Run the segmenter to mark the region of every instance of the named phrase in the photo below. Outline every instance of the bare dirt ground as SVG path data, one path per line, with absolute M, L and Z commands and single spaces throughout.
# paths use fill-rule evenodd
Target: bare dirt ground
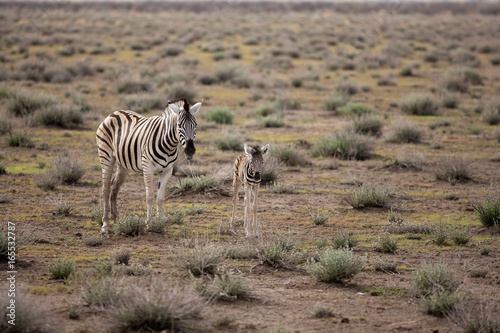
M 237 134 L 244 142 L 291 148 L 300 155 L 298 166 L 281 165 L 276 181 L 261 185 L 258 216 L 264 235 L 284 235 L 294 240 L 295 255 L 305 259 L 281 268 L 264 265 L 261 259 L 225 259 L 218 269 L 241 275 L 249 285 L 249 295 L 242 299 L 212 301 L 204 305 L 200 316 L 182 328 L 187 332 L 464 332 L 464 326 L 451 319 L 422 313 L 422 300 L 413 294 L 413 275 L 424 264 L 446 263 L 459 281 L 458 293 L 462 299 L 489 305 L 490 316 L 500 318 L 500 246 L 498 229 L 481 225 L 471 205 L 499 192 L 500 131 L 497 124 L 487 124 L 484 109 L 499 96 L 500 82 L 497 60 L 500 54 L 499 17 L 480 13 L 472 6 L 466 12 L 440 11 L 429 16 L 424 9 L 408 14 L 404 7 L 382 7 L 367 13 L 341 13 L 332 8 L 311 10 L 278 8 L 264 12 L 233 4 L 197 12 L 160 7 L 156 10 L 110 6 L 82 8 L 77 5 L 44 7 L 45 18 L 36 17 L 37 8 L 3 5 L 0 26 L 4 34 L 0 51 L 0 108 L 14 131 L 31 133 L 32 147 L 12 147 L 6 142 L 10 132 L 1 133 L 0 160 L 6 172 L 0 175 L 0 208 L 2 223 L 15 222 L 17 236 L 16 291 L 34 310 L 40 332 L 119 332 L 114 308 L 89 305 L 82 296 L 88 282 L 102 280 L 95 267 L 99 260 L 112 260 L 118 249 L 130 249 L 131 263 L 147 271 L 130 277 L 114 265 L 112 274 L 127 287 L 160 281 L 192 292 L 192 279 L 183 265 L 182 254 L 197 239 L 223 248 L 258 247 L 258 242 L 247 240 L 240 224 L 236 236 L 227 232 L 232 206 L 230 194 L 232 161 L 243 151 L 221 151 L 213 141 L 228 134 Z M 140 109 L 127 103 L 127 98 L 172 98 L 171 86 L 180 86 L 195 95 L 192 102 L 206 99 L 198 117 L 197 153 L 192 163 L 182 160 L 168 187 L 172 187 L 190 176 L 218 174 L 222 190 L 206 193 L 168 193 L 164 208 L 170 213 L 184 211 L 183 223 L 167 225 L 164 235 L 145 231 L 135 238 L 112 234 L 98 246 L 88 246 L 88 237 L 99 235 L 100 227 L 93 217 L 100 204 L 101 174 L 95 143 L 95 128 L 114 109 Z M 369 137 L 374 147 L 368 160 L 344 160 L 331 157 L 313 158 L 309 150 L 323 137 L 332 137 L 353 122 L 350 117 L 326 110 L 324 102 L 342 81 L 356 84 L 358 91 L 347 99 L 371 106 L 384 125 L 380 136 Z M 36 114 L 25 117 L 13 116 L 9 99 L 1 94 L 19 88 L 32 93 L 52 94 L 65 103 L 75 104 L 75 92 L 90 102 L 91 110 L 81 111 L 84 123 L 68 128 L 40 124 Z M 341 231 L 352 231 L 359 240 L 353 254 L 367 257 L 363 270 L 345 283 L 323 283 L 308 274 L 306 258 L 314 256 L 324 245 L 331 246 L 333 237 Z M 399 244 L 395 254 L 377 252 L 376 244 L 387 229 L 389 211 L 398 212 L 406 222 L 445 228 L 449 235 L 445 245 L 435 244 L 435 234 L 421 234 L 419 240 L 391 233 Z M 57 157 L 67 152 L 84 163 L 86 172 L 75 185 L 61 185 L 49 192 L 37 186 L 37 176 L 52 167 Z M 130 173 L 117 198 L 122 216 L 145 215 L 145 193 L 142 176 Z M 387 188 L 390 201 L 382 208 L 354 209 L 346 199 L 364 184 Z M 282 127 L 265 127 L 254 113 L 259 106 L 274 103 L 276 98 L 298 102 L 301 106 L 285 108 Z M 61 83 L 45 72 L 39 80 L 26 64 L 34 59 L 54 71 L 84 62 L 93 69 L 91 75 L 79 74 Z M 443 157 L 467 157 L 470 179 L 451 182 L 435 178 Z M 429 93 L 440 107 L 434 115 L 406 115 L 399 106 L 413 93 Z M 404 118 L 422 130 L 423 140 L 417 144 L 394 143 L 387 139 L 398 120 Z M 476 72 L 483 80 L 481 85 L 462 81 L 465 91 L 451 91 L 443 80 L 463 68 Z M 235 65 L 240 74 L 232 81 L 202 84 L 200 77 L 228 64 Z M 62 258 L 74 261 L 77 271 L 67 280 L 52 279 L 49 264 Z M 211 123 L 204 115 L 210 110 L 222 106 L 234 113 L 232 124 Z M 121 93 L 117 89 L 123 82 L 150 82 L 147 91 Z M 7 299 L 8 261 L 0 259 L 0 294 Z M 471 238 L 466 245 L 456 245 L 450 235 L 457 230 L 465 231 Z M 311 215 L 320 210 L 330 215 L 325 225 L 314 225 Z M 379 262 L 395 264 L 396 272 L 376 271 Z M 180 54 L 163 56 L 162 48 L 174 45 L 181 49 Z M 413 167 L 407 168 L 395 163 L 401 155 L 412 159 Z M 449 93 L 459 101 L 447 109 L 441 102 Z M 142 112 L 149 117 L 162 111 L 153 106 Z M 243 201 L 240 197 L 237 214 L 240 222 L 243 216 Z M 401 75 L 402 68 L 412 68 L 412 76 Z M 60 214 L 61 206 L 69 207 L 69 214 Z M 327 310 L 328 315 L 320 318 L 318 310 Z M 27 33 L 30 22 L 38 28 Z M 386 77 L 392 84 L 379 83 Z M 473 275 L 481 269 L 485 276 Z

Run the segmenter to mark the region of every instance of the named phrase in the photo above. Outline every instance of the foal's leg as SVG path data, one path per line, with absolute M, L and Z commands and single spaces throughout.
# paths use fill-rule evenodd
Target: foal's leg
M 233 233 L 234 234 L 236 234 L 234 230 L 234 221 L 236 209 L 236 207 L 238 199 L 238 192 L 240 184 L 239 183 L 239 178 L 235 175 L 234 174 L 233 181 L 233 205 L 232 216 L 230 222 L 230 227 L 229 231 Z

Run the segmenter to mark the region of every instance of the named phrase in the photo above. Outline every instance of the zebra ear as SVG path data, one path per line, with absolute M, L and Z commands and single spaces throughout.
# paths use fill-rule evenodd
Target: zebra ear
M 252 148 L 250 147 L 246 144 L 244 146 L 244 152 L 247 154 L 251 155 L 252 153 Z
M 203 99 L 202 101 L 197 103 L 190 108 L 190 112 L 191 114 L 195 114 L 200 108 L 203 102 Z
M 170 109 L 172 111 L 178 114 L 181 110 L 177 105 L 173 104 L 169 104 L 168 106 Z
M 262 155 L 266 155 L 268 153 L 269 149 L 269 144 L 266 145 L 261 148 Z

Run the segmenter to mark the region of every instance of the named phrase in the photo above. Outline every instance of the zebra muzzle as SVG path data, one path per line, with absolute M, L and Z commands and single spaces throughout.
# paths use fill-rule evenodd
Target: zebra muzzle
M 196 151 L 196 149 L 194 145 L 194 141 L 192 140 L 186 140 L 186 146 L 184 151 L 187 159 L 190 160 L 191 160 L 194 155 Z

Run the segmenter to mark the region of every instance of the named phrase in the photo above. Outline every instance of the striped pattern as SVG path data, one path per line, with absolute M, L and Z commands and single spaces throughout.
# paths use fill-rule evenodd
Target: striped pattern
M 111 199 L 111 220 L 117 219 L 116 202 L 117 194 L 126 177 L 129 170 L 143 174 L 146 187 L 147 221 L 151 218 L 154 195 L 152 187 L 154 174 L 159 173 L 157 204 L 157 213 L 161 217 L 166 185 L 172 172 L 173 164 L 177 160 L 179 142 L 184 149 L 187 158 L 191 159 L 195 152 L 194 141 L 196 133 L 196 120 L 193 114 L 200 108 L 201 102 L 190 108 L 186 99 L 180 99 L 170 103 L 162 115 L 147 118 L 131 111 L 115 111 L 103 121 L 97 130 L 96 135 L 99 157 L 102 168 L 103 189 L 102 190 L 104 203 L 102 232 L 107 232 L 109 219 L 108 215 L 109 203 Z M 118 166 L 116 174 L 112 177 L 115 162 Z
M 234 166 L 233 189 L 233 209 L 230 224 L 230 229 L 234 234 L 234 221 L 239 188 L 243 185 L 245 194 L 244 200 L 245 204 L 245 210 L 244 225 L 247 238 L 253 236 L 257 237 L 259 233 L 256 214 L 257 212 L 257 199 L 260 186 L 262 169 L 264 161 L 263 157 L 269 150 L 269 144 L 261 148 L 258 146 L 250 147 L 245 144 L 245 154 L 238 157 L 235 161 Z

